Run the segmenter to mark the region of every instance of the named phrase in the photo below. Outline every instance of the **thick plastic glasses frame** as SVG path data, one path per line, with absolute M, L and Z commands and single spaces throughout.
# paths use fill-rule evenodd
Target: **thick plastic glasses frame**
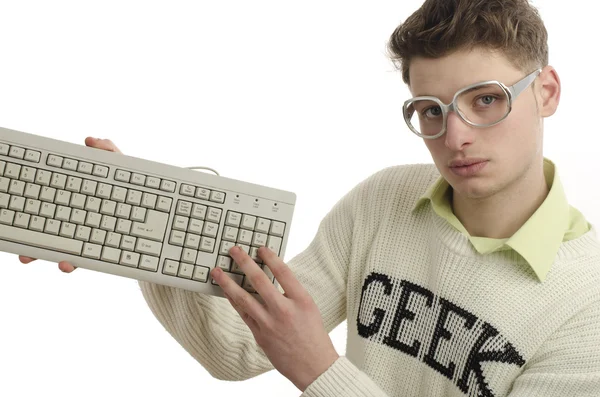
M 527 88 L 537 77 L 541 73 L 542 69 L 537 69 L 513 85 L 509 87 L 499 81 L 493 80 L 476 83 L 466 87 L 456 92 L 451 103 L 445 105 L 439 98 L 432 96 L 423 96 L 415 97 L 405 101 L 403 108 L 403 113 L 406 123 L 413 133 L 420 137 L 427 139 L 435 139 L 441 136 L 446 132 L 447 126 L 447 118 L 450 111 L 456 112 L 463 121 L 472 126 L 480 128 L 490 127 L 499 123 L 505 119 L 511 113 L 513 100 L 517 98 L 519 94 Z M 488 85 L 490 84 L 496 84 L 500 86 L 507 95 L 509 100 L 508 105 L 508 110 L 504 117 L 493 123 L 485 124 L 479 124 L 469 121 L 461 112 L 457 105 L 456 100 L 459 95 L 464 92 L 472 89 L 481 85 Z M 413 128 L 410 122 L 410 117 L 413 115 L 408 113 L 408 108 L 415 100 L 430 100 L 438 103 L 442 111 L 443 117 L 443 125 L 441 131 L 435 135 L 429 136 L 421 134 Z

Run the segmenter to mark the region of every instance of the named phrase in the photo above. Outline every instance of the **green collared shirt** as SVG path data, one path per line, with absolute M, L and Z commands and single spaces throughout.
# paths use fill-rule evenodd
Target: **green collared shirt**
M 550 189 L 546 199 L 522 227 L 509 238 L 498 239 L 483 237 L 471 236 L 453 212 L 450 202 L 452 190 L 447 181 L 442 177 L 429 187 L 425 194 L 418 199 L 413 211 L 423 203 L 430 199 L 434 210 L 437 214 L 445 219 L 458 230 L 467 236 L 474 247 L 481 255 L 497 251 L 513 249 L 521 255 L 529 264 L 538 277 L 540 281 L 544 281 L 553 263 L 560 244 L 564 241 L 575 239 L 588 231 L 591 227 L 581 212 L 568 204 L 564 190 L 552 161 L 544 157 L 544 172 L 546 181 Z

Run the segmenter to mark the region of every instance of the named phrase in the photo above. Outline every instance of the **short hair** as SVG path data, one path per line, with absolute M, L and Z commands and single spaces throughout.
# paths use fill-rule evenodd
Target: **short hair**
M 469 50 L 477 47 L 492 50 L 500 50 L 513 66 L 527 74 L 537 68 L 542 68 L 548 64 L 548 33 L 537 9 L 530 4 L 528 0 L 426 0 L 423 5 L 394 30 L 387 44 L 388 54 L 397 70 L 401 70 L 403 81 L 410 86 L 409 70 L 411 59 L 416 56 L 428 58 L 439 58 L 459 50 Z

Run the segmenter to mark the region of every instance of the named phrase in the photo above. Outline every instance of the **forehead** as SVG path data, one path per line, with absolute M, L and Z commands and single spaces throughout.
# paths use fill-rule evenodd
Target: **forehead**
M 472 84 L 489 80 L 496 80 L 510 86 L 523 77 L 522 72 L 510 64 L 507 58 L 502 53 L 476 48 L 470 51 L 466 50 L 458 51 L 444 57 L 435 59 L 416 57 L 411 60 L 410 67 L 410 90 L 413 96 L 421 96 L 426 95 L 435 96 L 448 103 L 458 90 Z

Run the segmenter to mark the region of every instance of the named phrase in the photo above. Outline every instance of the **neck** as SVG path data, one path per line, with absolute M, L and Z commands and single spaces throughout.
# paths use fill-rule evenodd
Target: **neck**
M 467 230 L 471 236 L 494 238 L 510 238 L 528 220 L 547 197 L 549 189 L 544 176 L 543 161 L 541 161 L 525 172 L 523 176 L 502 190 L 488 197 L 481 199 L 475 199 L 461 196 L 452 188 L 452 208 L 455 215 Z

